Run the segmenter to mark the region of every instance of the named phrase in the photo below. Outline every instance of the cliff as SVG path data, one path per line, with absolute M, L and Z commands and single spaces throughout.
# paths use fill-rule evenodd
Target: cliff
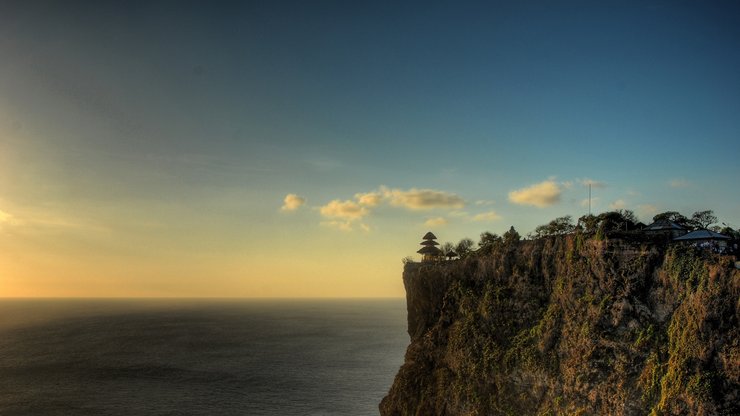
M 740 272 L 733 267 L 734 257 L 720 256 L 683 247 L 633 243 L 620 240 L 600 241 L 574 235 L 497 245 L 489 255 L 477 255 L 459 261 L 431 264 L 407 263 L 403 276 L 407 295 L 409 347 L 391 389 L 380 405 L 380 415 L 617 415 L 740 414 L 740 340 L 738 322 L 740 311 Z

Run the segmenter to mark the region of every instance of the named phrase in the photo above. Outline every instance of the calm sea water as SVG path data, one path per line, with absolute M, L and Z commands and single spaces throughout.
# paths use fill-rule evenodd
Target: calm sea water
M 406 333 L 405 302 L 400 300 L 257 301 L 253 300 L 184 301 L 158 300 L 0 300 L 0 415 L 378 415 L 378 403 L 387 392 L 400 365 L 409 339 Z

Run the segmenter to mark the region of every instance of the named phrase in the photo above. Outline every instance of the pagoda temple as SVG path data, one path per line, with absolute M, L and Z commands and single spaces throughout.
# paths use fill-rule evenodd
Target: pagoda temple
M 424 246 L 416 252 L 422 255 L 422 262 L 431 262 L 438 261 L 443 258 L 444 254 L 440 249 L 436 247 L 439 243 L 435 241 L 438 238 L 431 232 L 429 232 L 424 235 L 423 240 L 420 245 Z

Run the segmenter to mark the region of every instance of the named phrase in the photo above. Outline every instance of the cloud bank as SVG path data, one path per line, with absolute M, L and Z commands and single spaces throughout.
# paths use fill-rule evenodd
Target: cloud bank
M 429 189 L 420 189 L 412 188 L 408 190 L 392 189 L 381 187 L 380 191 L 384 199 L 388 201 L 391 205 L 403 207 L 410 210 L 450 209 L 459 209 L 465 207 L 465 201 L 459 196 L 453 193 Z
M 368 193 L 359 193 L 355 194 L 355 198 L 359 204 L 366 206 L 373 207 L 379 205 L 382 201 L 382 195 L 377 192 L 370 192 Z
M 376 209 L 382 206 L 401 208 L 411 211 L 446 210 L 455 210 L 465 207 L 465 200 L 457 194 L 439 190 L 411 188 L 410 189 L 390 188 L 381 185 L 378 189 L 369 192 L 355 193 L 353 199 L 343 200 L 335 199 L 317 208 L 322 216 L 328 220 L 320 224 L 346 231 L 352 231 L 357 221 L 369 215 Z M 425 224 L 429 226 L 440 226 L 448 224 L 448 220 L 443 217 L 433 217 L 427 219 Z M 358 226 L 366 231 L 371 229 L 365 224 L 359 222 Z
M 324 217 L 331 218 L 339 218 L 347 220 L 354 220 L 359 219 L 367 215 L 369 211 L 367 208 L 353 201 L 349 200 L 342 201 L 340 200 L 333 200 L 320 208 L 320 212 Z
M 540 183 L 532 185 L 528 187 L 509 192 L 508 197 L 510 202 L 520 205 L 529 205 L 541 208 L 547 207 L 559 203 L 562 192 L 560 186 L 554 180 L 550 179 Z

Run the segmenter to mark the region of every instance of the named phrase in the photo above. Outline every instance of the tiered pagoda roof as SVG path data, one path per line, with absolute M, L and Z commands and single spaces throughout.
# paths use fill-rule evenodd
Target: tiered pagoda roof
M 427 232 L 424 236 L 422 242 L 420 243 L 423 247 L 416 252 L 422 254 L 422 262 L 429 261 L 434 261 L 445 255 L 440 249 L 436 247 L 439 243 L 435 241 L 437 237 L 431 232 Z

